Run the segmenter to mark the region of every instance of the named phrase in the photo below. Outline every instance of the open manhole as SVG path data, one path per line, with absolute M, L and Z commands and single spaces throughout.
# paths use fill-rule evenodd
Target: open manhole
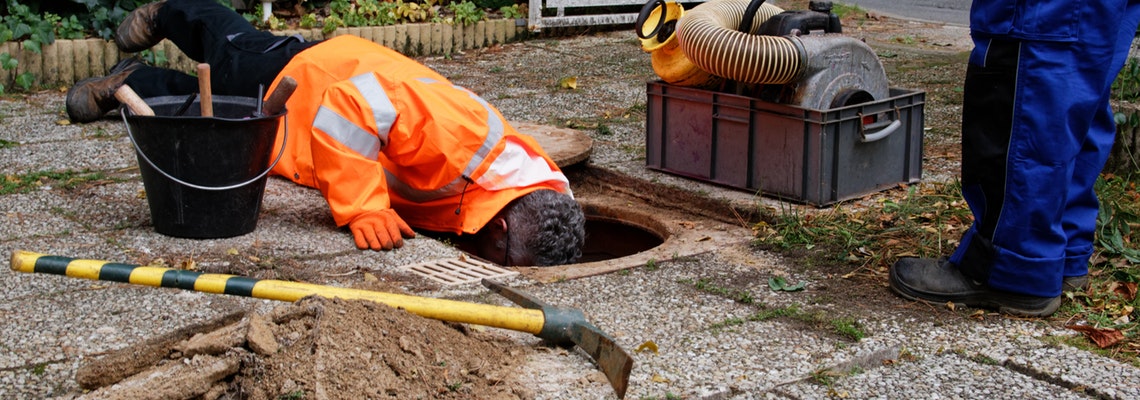
M 746 228 L 727 226 L 715 221 L 703 221 L 669 211 L 639 208 L 629 202 L 603 193 L 599 196 L 578 197 L 586 218 L 586 239 L 581 260 L 573 264 L 538 267 L 515 266 L 506 268 L 538 281 L 549 282 L 602 274 L 710 251 L 720 247 L 739 242 L 750 236 L 750 231 Z M 512 126 L 538 141 L 560 168 L 567 169 L 588 159 L 592 148 L 592 139 L 582 131 L 526 123 L 512 122 Z M 449 243 L 469 255 L 475 254 L 475 244 L 466 236 L 428 232 L 421 232 L 427 236 Z
M 583 255 L 579 263 L 595 262 L 614 259 L 636 254 L 660 246 L 669 235 L 667 228 L 651 216 L 629 210 L 589 204 L 584 204 L 583 208 L 586 216 L 586 240 L 583 247 Z
M 582 205 L 585 218 L 586 239 L 583 248 L 583 255 L 578 263 L 589 263 L 620 258 L 643 252 L 662 245 L 671 234 L 665 225 L 649 214 L 623 208 L 612 207 L 585 201 Z M 460 250 L 470 255 L 475 254 L 476 245 L 469 237 L 433 232 L 422 232 L 428 236 L 453 244 Z M 431 264 L 431 268 L 446 270 L 443 274 L 462 275 L 471 275 L 461 272 L 453 272 L 454 268 L 440 268 L 436 265 L 455 264 L 452 260 L 443 260 L 424 264 Z M 401 269 L 426 276 L 434 281 L 440 273 L 419 272 L 430 270 L 417 263 L 417 268 L 403 267 Z M 478 270 L 492 265 L 472 256 L 472 259 L 460 264 L 478 264 Z M 456 283 L 465 283 L 463 278 Z

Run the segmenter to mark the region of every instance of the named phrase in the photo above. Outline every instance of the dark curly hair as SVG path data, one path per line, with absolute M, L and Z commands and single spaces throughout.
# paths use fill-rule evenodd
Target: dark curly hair
M 514 256 L 520 258 L 530 255 L 535 266 L 548 266 L 574 263 L 581 257 L 585 236 L 585 218 L 581 206 L 570 195 L 550 190 L 538 190 L 527 194 L 513 201 L 506 211 L 505 217 L 511 230 L 509 247 Z

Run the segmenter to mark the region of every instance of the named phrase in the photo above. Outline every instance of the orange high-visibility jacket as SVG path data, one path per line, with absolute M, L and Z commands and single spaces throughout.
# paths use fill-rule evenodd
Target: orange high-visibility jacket
M 283 69 L 269 91 L 273 90 L 283 76 L 292 76 L 299 85 L 286 104 L 287 115 L 274 152 L 279 150 L 286 129 L 285 155 L 272 171 L 305 186 L 318 188 L 328 202 L 337 226 L 344 226 L 366 213 L 392 208 L 412 227 L 444 232 L 475 233 L 511 201 L 534 190 L 551 189 L 570 194 L 568 180 L 533 139 L 514 130 L 496 109 L 474 93 L 455 85 L 431 69 L 388 48 L 354 36 L 339 36 L 314 46 L 296 55 Z

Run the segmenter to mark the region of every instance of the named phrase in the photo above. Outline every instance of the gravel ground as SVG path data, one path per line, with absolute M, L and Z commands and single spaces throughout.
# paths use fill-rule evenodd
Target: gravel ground
M 1026 320 L 911 303 L 892 296 L 882 280 L 844 277 L 851 271 L 833 267 L 797 265 L 776 255 L 749 247 L 746 237 L 707 253 L 665 260 L 613 273 L 542 284 L 521 275 L 507 281 L 551 304 L 581 309 L 592 323 L 613 336 L 635 359 L 627 398 L 753 399 L 878 398 L 1094 398 L 1121 399 L 1140 398 L 1140 369 L 1058 343 L 1076 334 L 1049 320 Z M 242 271 L 255 276 L 351 286 L 371 277 L 392 282 L 415 294 L 507 304 L 477 285 L 441 288 L 396 271 L 402 265 L 459 256 L 452 246 L 420 236 L 395 252 L 356 252 L 346 232 L 335 229 L 317 192 L 271 178 L 256 232 L 230 239 L 190 240 L 165 237 L 153 232 L 133 154 L 119 119 L 69 126 L 63 120 L 63 93 L 54 91 L 0 100 L 0 140 L 0 169 L 6 174 L 91 169 L 105 176 L 0 196 L 0 251 L 29 250 L 43 253 L 135 263 L 193 261 L 200 270 Z M 603 32 L 556 38 L 541 38 L 422 62 L 485 97 L 510 119 L 579 128 L 596 140 L 588 167 L 746 207 L 811 211 L 806 208 L 647 170 L 644 166 L 645 82 L 654 78 L 649 61 L 629 32 Z M 0 278 L 0 398 L 73 398 L 82 393 L 74 381 L 75 370 L 86 360 L 157 335 L 243 309 L 270 305 L 265 301 L 8 272 Z M 962 29 L 873 19 L 848 32 L 859 35 L 879 51 L 893 84 L 928 92 L 926 181 L 949 177 L 956 166 L 952 152 L 956 77 L 965 48 Z M 580 351 L 546 347 L 527 333 L 503 332 L 539 350 L 517 376 L 540 399 L 613 399 L 612 388 Z M 627 194 L 601 191 L 581 195 L 651 212 L 658 204 Z M 772 275 L 808 283 L 805 292 L 775 292 L 766 286 Z M 856 322 L 862 338 L 840 334 L 831 323 Z M 559 88 L 559 80 L 576 76 L 577 90 Z M 799 317 L 765 317 L 777 310 L 796 310 Z M 694 220 L 705 219 L 699 205 L 690 205 Z M 750 293 L 751 302 L 735 301 L 731 293 Z M 651 342 L 657 351 L 635 351 Z

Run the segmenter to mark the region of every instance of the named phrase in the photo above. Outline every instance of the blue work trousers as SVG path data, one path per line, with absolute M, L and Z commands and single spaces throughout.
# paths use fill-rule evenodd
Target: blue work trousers
M 975 219 L 950 259 L 968 277 L 1002 291 L 1044 297 L 1060 296 L 1063 277 L 1086 275 L 1092 251 L 1099 203 L 1093 188 L 1114 142 L 1115 127 L 1109 102 L 1111 84 L 1127 58 L 1140 21 L 1140 0 L 1031 1 L 1025 2 L 975 0 L 971 10 L 971 30 L 975 46 L 970 57 L 964 88 L 961 189 Z

